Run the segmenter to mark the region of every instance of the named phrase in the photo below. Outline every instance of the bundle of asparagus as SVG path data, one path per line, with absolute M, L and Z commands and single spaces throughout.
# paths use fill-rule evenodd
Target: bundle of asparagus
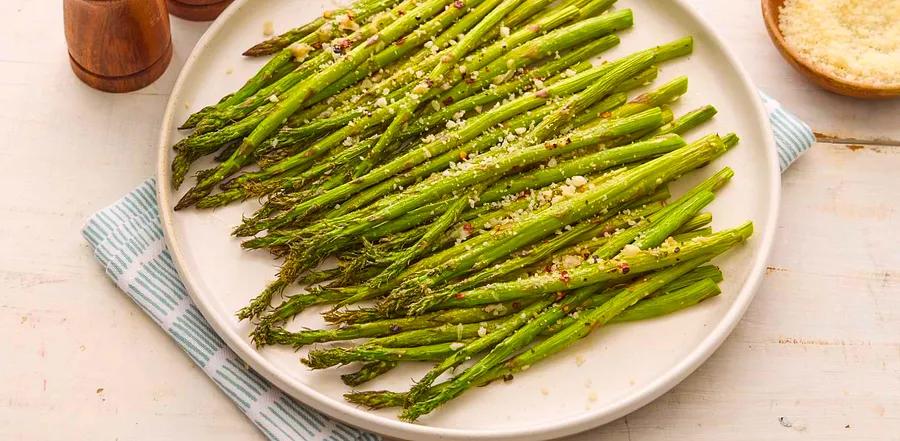
M 709 134 L 689 143 L 681 136 L 714 116 L 716 109 L 708 105 L 675 118 L 667 105 L 687 92 L 687 78 L 679 77 L 629 100 L 626 94 L 655 80 L 660 63 L 691 53 L 693 40 L 687 37 L 598 64 L 590 61 L 619 42 L 616 32 L 633 26 L 630 9 L 610 10 L 614 0 L 362 0 L 250 48 L 244 55 L 274 57 L 238 91 L 190 116 L 183 126 L 195 131 L 174 145 L 173 186 L 178 187 L 195 161 L 212 154 L 219 164 L 202 172 L 175 208 L 213 208 L 249 198 L 262 198 L 263 205 L 234 230 L 247 249 L 265 249 L 285 260 L 277 278 L 237 314 L 256 323 L 252 336 L 257 345 L 294 345 L 368 339 L 353 347 L 311 349 L 303 362 L 315 369 L 360 362 L 360 370 L 341 378 L 352 387 L 381 376 L 405 360 L 433 361 L 438 364 L 406 392 L 354 392 L 346 399 L 371 407 L 402 406 L 401 419 L 413 421 L 471 388 L 519 372 L 606 324 L 647 319 L 682 309 L 719 293 L 720 270 L 707 262 L 750 237 L 751 223 L 713 233 L 705 207 L 734 173 L 726 167 L 671 202 L 667 183 L 716 159 L 739 141 L 736 135 Z M 293 317 L 312 305 L 332 305 L 323 315 L 334 327 L 291 332 L 285 327 Z M 306 285 L 298 294 L 283 295 L 294 282 Z M 319 268 L 328 255 L 337 258 L 337 267 Z M 437 380 L 460 365 L 468 366 L 444 382 Z

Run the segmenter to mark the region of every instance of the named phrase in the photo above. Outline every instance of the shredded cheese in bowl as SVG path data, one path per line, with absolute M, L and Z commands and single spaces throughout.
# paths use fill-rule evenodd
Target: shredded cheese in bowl
M 786 0 L 781 8 L 778 25 L 786 42 L 803 60 L 819 69 L 843 81 L 878 87 L 900 87 L 900 0 Z

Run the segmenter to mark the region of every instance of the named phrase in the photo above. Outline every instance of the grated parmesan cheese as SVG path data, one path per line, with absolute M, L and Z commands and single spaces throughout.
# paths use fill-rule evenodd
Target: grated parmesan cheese
M 786 0 L 780 10 L 779 25 L 787 44 L 797 52 L 802 59 L 841 80 L 882 87 L 900 87 L 900 5 L 900 0 Z
M 263 23 L 263 27 L 262 34 L 266 36 L 270 36 L 274 34 L 274 25 L 272 21 L 268 20 Z
M 298 62 L 303 61 L 313 49 L 313 47 L 307 44 L 303 43 L 294 43 L 289 46 L 289 49 L 294 58 Z

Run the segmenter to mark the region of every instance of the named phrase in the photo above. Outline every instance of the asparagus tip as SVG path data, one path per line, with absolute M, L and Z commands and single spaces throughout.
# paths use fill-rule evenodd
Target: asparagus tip
M 271 55 L 281 49 L 273 45 L 271 40 L 267 40 L 253 46 L 242 53 L 243 56 L 252 57 L 257 57 Z
M 195 204 L 209 194 L 209 190 L 200 189 L 195 187 L 188 191 L 179 201 L 174 207 L 175 211 L 187 208 Z
M 326 350 L 315 350 L 311 351 L 307 354 L 307 358 L 302 358 L 301 362 L 312 369 L 323 369 L 347 363 L 346 356 L 347 350 L 343 348 L 333 348 Z
M 389 407 L 396 407 L 402 405 L 405 401 L 405 394 L 387 391 L 362 391 L 358 392 L 351 392 L 343 395 L 348 402 L 359 405 L 365 406 L 371 409 L 379 409 Z

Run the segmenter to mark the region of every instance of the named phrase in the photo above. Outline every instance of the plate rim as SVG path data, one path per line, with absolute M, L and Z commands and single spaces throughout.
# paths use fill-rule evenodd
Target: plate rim
M 724 53 L 728 61 L 736 68 L 741 85 L 750 96 L 754 96 L 753 109 L 762 123 L 764 148 L 769 170 L 768 218 L 764 221 L 765 233 L 759 242 L 759 251 L 745 282 L 735 296 L 734 302 L 727 312 L 694 349 L 653 381 L 613 403 L 582 414 L 554 422 L 511 429 L 454 429 L 407 423 L 367 412 L 358 406 L 339 402 L 280 372 L 218 314 L 214 306 L 198 293 L 194 279 L 182 263 L 184 258 L 174 228 L 174 192 L 168 184 L 169 172 L 168 153 L 171 148 L 169 137 L 176 125 L 174 118 L 184 82 L 208 44 L 221 32 L 227 22 L 252 0 L 236 0 L 209 27 L 195 45 L 180 71 L 170 94 L 162 120 L 159 137 L 156 177 L 158 205 L 166 244 L 186 289 L 204 317 L 229 348 L 258 373 L 290 396 L 333 418 L 356 427 L 384 435 L 406 439 L 479 440 L 541 440 L 571 435 L 592 429 L 620 418 L 644 406 L 670 390 L 692 373 L 714 353 L 740 321 L 755 296 L 764 274 L 766 264 L 774 243 L 781 198 L 781 174 L 771 125 L 766 110 L 749 75 L 737 57 L 706 19 L 686 0 L 668 0 L 669 5 L 680 9 L 698 24 L 705 36 Z

